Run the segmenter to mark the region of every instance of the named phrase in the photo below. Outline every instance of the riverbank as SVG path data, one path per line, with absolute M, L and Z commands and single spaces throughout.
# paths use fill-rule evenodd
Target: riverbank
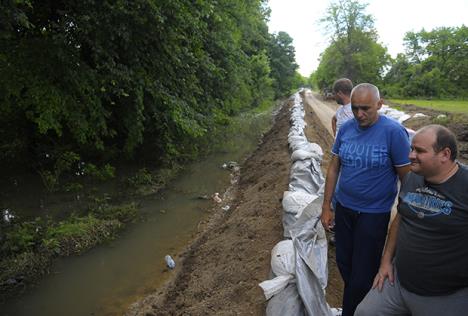
M 264 135 L 262 142 L 252 155 L 242 164 L 240 181 L 236 187 L 230 190 L 235 192 L 230 210 L 226 213 L 219 208 L 213 209 L 214 215 L 205 223 L 187 250 L 178 257 L 178 265 L 171 280 L 155 293 L 149 295 L 131 306 L 126 315 L 234 315 L 263 315 L 265 311 L 265 299 L 258 283 L 268 279 L 270 268 L 270 251 L 278 241 L 283 240 L 281 219 L 282 213 L 281 198 L 288 185 L 290 162 L 287 139 L 289 128 L 289 108 L 290 104 L 286 101 L 279 113 L 271 130 Z M 307 111 L 306 120 L 307 124 L 306 133 L 309 141 L 317 143 L 326 149 L 331 143 L 331 137 L 318 121 L 313 112 Z M 333 284 L 337 290 L 330 291 L 327 298 L 332 304 L 340 301 L 340 284 Z M 323 163 L 327 167 L 329 157 L 327 153 Z M 340 283 L 339 278 L 332 277 L 334 282 Z M 330 271 L 332 275 L 337 271 Z
M 264 312 L 264 301 L 262 290 L 256 285 L 268 277 L 270 250 L 282 238 L 281 209 L 280 197 L 287 186 L 289 170 L 289 155 L 287 141 L 287 135 L 289 127 L 289 117 L 288 106 L 284 106 L 278 114 L 271 130 L 264 135 L 262 142 L 252 155 L 242 164 L 240 181 L 232 190 L 233 203 L 230 210 L 226 213 L 219 208 L 213 208 L 214 215 L 202 226 L 193 243 L 178 258 L 174 277 L 156 293 L 150 295 L 131 307 L 126 315 L 155 315 L 184 314 L 197 315 L 234 313 L 244 315 L 254 314 L 259 315 Z

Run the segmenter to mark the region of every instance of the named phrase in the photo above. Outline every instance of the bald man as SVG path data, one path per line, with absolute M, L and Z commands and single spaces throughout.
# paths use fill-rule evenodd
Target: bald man
M 411 170 L 403 180 L 399 196 L 398 214 L 392 223 L 378 273 L 374 280 L 374 289 L 369 292 L 356 311 L 357 316 L 411 315 L 415 316 L 466 315 L 468 309 L 468 167 L 456 161 L 457 153 L 456 138 L 451 131 L 441 125 L 430 125 L 419 130 L 412 140 L 412 150 L 410 154 Z
M 355 86 L 351 93 L 351 106 L 354 118 L 344 123 L 339 130 L 332 149 L 332 157 L 327 173 L 321 219 L 324 228 L 329 229 L 335 219 L 336 258 L 338 267 L 344 282 L 343 305 L 343 316 L 352 316 L 357 306 L 371 288 L 374 278 L 379 268 L 380 260 L 385 242 L 391 209 L 397 193 L 398 176 L 401 180 L 409 170 L 409 157 L 410 147 L 407 132 L 401 124 L 378 113 L 383 103 L 377 87 L 371 84 L 365 83 Z M 335 203 L 335 213 L 331 208 L 332 198 Z

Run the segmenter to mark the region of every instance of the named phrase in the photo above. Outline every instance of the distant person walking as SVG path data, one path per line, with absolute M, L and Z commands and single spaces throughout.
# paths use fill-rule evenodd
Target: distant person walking
M 332 123 L 333 136 L 336 137 L 340 127 L 348 120 L 354 118 L 353 113 L 351 109 L 351 104 L 350 95 L 353 88 L 353 84 L 351 80 L 346 78 L 342 78 L 335 81 L 333 85 L 333 91 L 334 97 L 336 102 L 340 105 L 335 114 L 332 118 L 331 125 Z
M 430 125 L 419 130 L 412 140 L 412 150 L 410 154 L 411 170 L 403 180 L 399 196 L 398 213 L 391 225 L 379 271 L 374 280 L 373 288 L 358 307 L 354 315 L 361 316 L 411 315 L 415 316 L 468 315 L 468 167 L 456 161 L 457 153 L 456 138 L 451 131 L 441 125 Z
M 355 86 L 351 93 L 351 105 L 354 117 L 346 122 L 340 127 L 332 149 L 332 158 L 327 172 L 321 218 L 324 228 L 328 230 L 335 219 L 336 255 L 337 264 L 344 282 L 343 305 L 343 316 L 353 316 L 356 307 L 371 288 L 374 277 L 378 270 L 386 237 L 391 208 L 397 193 L 398 176 L 401 180 L 409 170 L 409 154 L 410 148 L 407 133 L 402 125 L 393 120 L 378 114 L 383 102 L 380 98 L 378 88 L 371 84 L 365 83 Z M 332 197 L 336 203 L 335 214 L 331 208 Z

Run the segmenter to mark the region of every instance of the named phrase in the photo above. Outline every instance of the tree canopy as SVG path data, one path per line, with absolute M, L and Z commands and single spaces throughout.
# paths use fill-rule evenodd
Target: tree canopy
M 386 91 L 391 95 L 401 97 L 426 97 L 445 98 L 464 97 L 468 96 L 466 88 L 468 84 L 468 28 L 464 25 L 460 27 L 440 27 L 431 31 L 409 32 L 404 36 L 405 54 L 399 54 L 393 62 L 391 67 L 385 77 Z
M 331 42 L 328 48 L 322 53 L 319 66 L 314 75 L 319 88 L 330 87 L 337 78 L 346 77 L 350 79 L 354 82 L 372 82 L 377 83 L 381 81 L 383 72 L 389 61 L 389 56 L 385 47 L 378 43 L 378 38 L 377 33 L 374 27 L 374 21 L 372 16 L 365 13 L 367 5 L 355 0 L 340 0 L 333 3 L 328 7 L 326 15 L 321 21 L 329 33 Z
M 0 4 L 0 122 L 0 161 L 4 166 L 12 163 L 38 168 L 51 167 L 64 152 L 77 153 L 82 159 L 105 161 L 119 157 L 131 158 L 144 152 L 154 161 L 183 158 L 196 154 L 204 143 L 202 139 L 214 129 L 227 122 L 229 117 L 287 92 L 291 87 L 295 69 L 294 50 L 287 34 L 270 35 L 266 25 L 269 12 L 265 0 L 244 1 L 238 0 L 197 1 L 179 0 L 168 1 L 140 0 L 131 1 L 64 1 L 6 0 Z

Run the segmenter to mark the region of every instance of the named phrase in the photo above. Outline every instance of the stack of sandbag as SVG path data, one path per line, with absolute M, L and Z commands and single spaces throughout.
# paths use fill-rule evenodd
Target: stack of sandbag
M 309 204 L 303 212 L 291 231 L 291 239 L 281 241 L 273 248 L 271 256 L 272 279 L 260 283 L 268 302 L 266 312 L 267 316 L 291 315 L 292 316 L 307 315 L 334 316 L 325 299 L 325 288 L 327 284 L 327 243 L 324 230 L 319 219 L 322 197 Z
M 285 237 L 290 237 L 290 230 L 302 211 L 306 205 L 314 200 L 322 193 L 324 185 L 324 179 L 320 168 L 320 164 L 323 156 L 323 152 L 320 146 L 314 143 L 310 143 L 305 136 L 304 129 L 306 125 L 304 118 L 305 113 L 302 100 L 298 92 L 294 98 L 294 103 L 291 109 L 291 114 L 290 118 L 291 126 L 288 136 L 289 147 L 292 153 L 291 156 L 292 163 L 290 171 L 290 176 L 288 189 L 283 196 L 283 225 Z
M 327 283 L 327 242 L 324 230 L 320 222 L 320 215 L 323 196 L 324 179 L 320 167 L 323 154 L 322 149 L 317 144 L 309 143 L 304 133 L 304 108 L 298 92 L 293 98 L 294 104 L 291 109 L 291 127 L 288 137 L 292 163 L 288 191 L 284 191 L 282 203 L 284 236 L 291 239 L 282 240 L 273 248 L 271 256 L 272 279 L 260 283 L 268 302 L 266 316 L 293 315 L 291 316 L 308 315 L 333 316 L 332 312 L 325 300 L 325 290 Z

